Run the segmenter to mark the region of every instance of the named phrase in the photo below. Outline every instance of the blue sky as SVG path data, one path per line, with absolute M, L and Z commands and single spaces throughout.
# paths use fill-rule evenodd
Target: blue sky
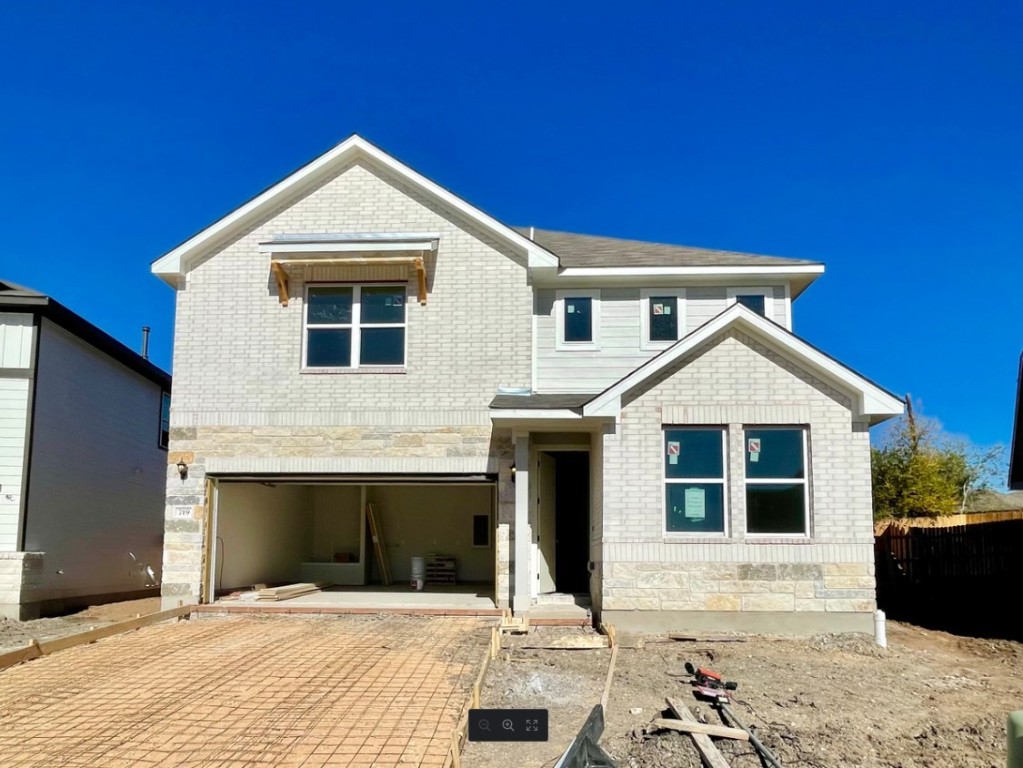
M 142 324 L 152 325 L 154 361 L 169 367 L 174 293 L 148 273 L 150 260 L 354 131 L 360 134 L 507 223 L 822 260 L 829 270 L 793 307 L 796 332 L 897 393 L 910 392 L 950 430 L 984 444 L 1010 439 L 1016 370 L 1023 339 L 1019 309 L 1023 277 L 1023 3 L 720 3 L 252 3 L 5 2 L 0 8 L 0 104 L 0 215 L 3 225 L 0 276 L 44 290 L 135 348 Z

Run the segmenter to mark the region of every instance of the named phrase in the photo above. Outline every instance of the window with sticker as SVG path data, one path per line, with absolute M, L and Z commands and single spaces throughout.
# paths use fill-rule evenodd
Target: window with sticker
M 669 534 L 724 534 L 726 530 L 726 452 L 725 429 L 720 427 L 665 427 L 664 432 L 664 452 L 663 461 L 665 492 L 665 532 Z
M 406 286 L 402 284 L 319 284 L 307 286 L 304 323 L 303 368 L 309 370 L 323 370 L 392 367 L 404 367 L 406 359 Z

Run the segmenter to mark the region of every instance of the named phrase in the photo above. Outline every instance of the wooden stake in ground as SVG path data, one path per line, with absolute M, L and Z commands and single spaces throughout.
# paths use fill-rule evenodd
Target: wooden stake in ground
M 705 764 L 711 768 L 731 768 L 726 760 L 708 736 L 704 734 L 691 733 L 690 735 Z M 685 705 L 670 697 L 666 699 L 669 707 L 679 721 L 697 723 L 696 719 Z
M 605 713 L 607 712 L 611 687 L 616 664 L 619 646 L 615 645 L 612 648 L 606 680 L 601 699 L 601 704 Z

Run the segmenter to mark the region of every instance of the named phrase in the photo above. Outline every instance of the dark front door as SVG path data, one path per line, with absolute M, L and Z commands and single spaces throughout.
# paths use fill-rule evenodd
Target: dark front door
M 549 454 L 555 458 L 556 466 L 555 476 L 556 514 L 555 534 L 556 538 L 555 579 L 557 592 L 564 593 L 589 594 L 590 500 L 590 474 L 589 467 L 590 453 L 583 451 L 556 451 Z

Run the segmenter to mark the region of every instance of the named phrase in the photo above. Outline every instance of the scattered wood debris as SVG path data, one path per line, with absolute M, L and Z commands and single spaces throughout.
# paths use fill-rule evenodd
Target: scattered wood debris
M 722 738 L 727 738 L 744 741 L 749 741 L 749 734 L 741 729 L 697 722 L 689 722 L 677 719 L 657 718 L 650 723 L 654 729 L 664 729 L 693 734 L 702 734 Z

